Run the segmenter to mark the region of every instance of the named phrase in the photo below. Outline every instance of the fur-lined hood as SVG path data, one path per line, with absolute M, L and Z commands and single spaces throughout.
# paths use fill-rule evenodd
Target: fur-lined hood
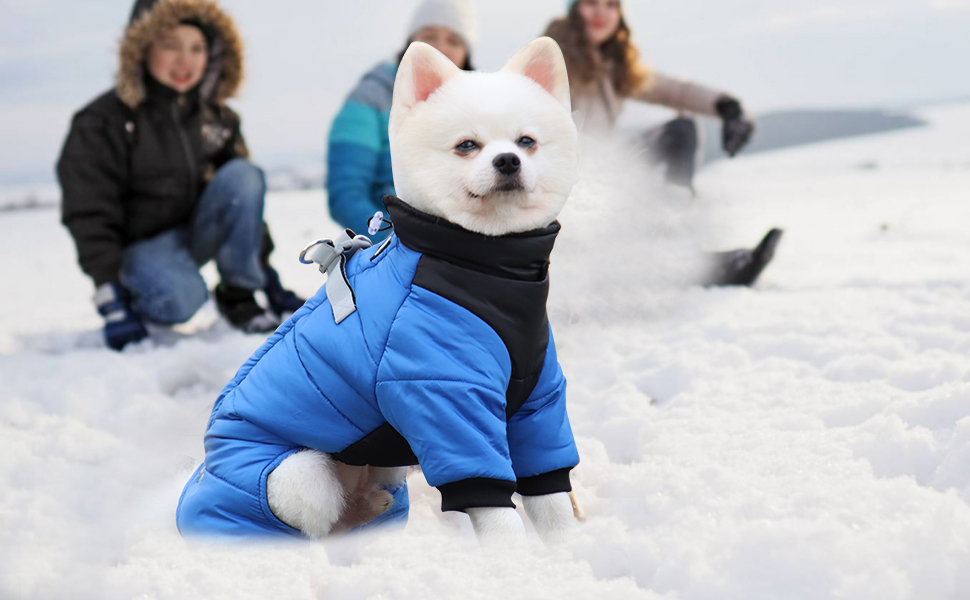
M 222 104 L 236 93 L 243 81 L 243 44 L 232 18 L 213 0 L 158 0 L 151 8 L 134 18 L 121 42 L 119 52 L 120 62 L 116 80 L 116 93 L 125 104 L 134 108 L 143 102 L 146 94 L 144 82 L 144 64 L 147 51 L 153 40 L 186 19 L 196 20 L 212 28 L 215 33 L 209 48 L 209 62 L 202 80 L 200 91 L 203 101 Z

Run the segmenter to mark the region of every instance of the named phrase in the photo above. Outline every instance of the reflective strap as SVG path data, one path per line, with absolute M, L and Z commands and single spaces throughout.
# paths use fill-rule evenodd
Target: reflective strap
M 326 285 L 327 296 L 331 304 L 335 322 L 338 324 L 356 311 L 355 295 L 346 278 L 345 266 L 347 259 L 342 254 L 328 272 L 328 279 Z
M 320 273 L 327 273 L 326 291 L 333 312 L 334 320 L 338 324 L 356 311 L 355 297 L 346 275 L 345 267 L 348 260 L 359 251 L 372 245 L 371 241 L 364 236 L 354 236 L 353 231 L 347 229 L 334 241 L 327 239 L 318 240 L 305 247 L 299 258 L 305 264 L 314 263 L 319 265 Z

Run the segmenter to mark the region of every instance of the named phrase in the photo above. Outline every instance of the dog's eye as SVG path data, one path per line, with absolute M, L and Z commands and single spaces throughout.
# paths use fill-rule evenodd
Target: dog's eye
M 457 145 L 455 149 L 461 152 L 471 152 L 479 148 L 478 144 L 475 142 L 470 140 L 466 140 Z
M 532 138 L 527 136 L 523 136 L 517 140 L 517 144 L 521 147 L 528 148 L 532 147 L 536 145 L 536 141 Z

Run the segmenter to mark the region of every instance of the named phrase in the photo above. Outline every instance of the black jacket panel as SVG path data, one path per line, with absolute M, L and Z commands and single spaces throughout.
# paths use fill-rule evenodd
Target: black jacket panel
M 124 246 L 187 222 L 205 185 L 217 169 L 230 159 L 247 155 L 236 114 L 225 106 L 207 105 L 199 101 L 197 93 L 179 94 L 149 80 L 147 100 L 134 109 L 121 102 L 113 91 L 104 94 L 75 115 L 56 170 L 62 189 L 62 220 L 74 237 L 81 266 L 97 285 L 116 280 Z

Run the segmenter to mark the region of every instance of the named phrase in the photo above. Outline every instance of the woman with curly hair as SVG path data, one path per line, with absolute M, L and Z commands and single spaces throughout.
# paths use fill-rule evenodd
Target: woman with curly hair
M 754 129 L 752 122 L 746 118 L 739 101 L 726 93 L 668 76 L 644 66 L 639 59 L 639 52 L 632 42 L 630 30 L 624 19 L 620 0 L 570 0 L 567 16 L 551 23 L 544 34 L 557 41 L 564 52 L 569 76 L 573 110 L 584 111 L 586 131 L 612 132 L 626 99 L 671 107 L 681 114 L 677 118 L 647 133 L 643 138 L 654 161 L 666 165 L 666 178 L 668 182 L 685 186 L 691 189 L 699 145 L 697 122 L 689 115 L 694 114 L 721 118 L 723 122 L 722 146 L 729 156 L 734 156 L 748 141 Z
M 584 112 L 584 129 L 594 132 L 612 132 L 627 99 L 670 107 L 680 113 L 677 118 L 645 133 L 641 140 L 651 161 L 665 166 L 665 177 L 668 183 L 684 186 L 693 193 L 693 178 L 700 150 L 698 126 L 691 114 L 718 117 L 722 120 L 722 147 L 732 158 L 749 140 L 754 130 L 753 123 L 746 117 L 739 101 L 726 93 L 660 73 L 643 65 L 624 18 L 620 0 L 569 0 L 567 16 L 551 23 L 544 34 L 559 42 L 566 61 L 573 109 Z M 783 232 L 772 228 L 752 250 L 746 248 L 707 254 L 706 261 L 709 267 L 699 283 L 706 285 L 753 285 L 763 270 L 772 259 Z

